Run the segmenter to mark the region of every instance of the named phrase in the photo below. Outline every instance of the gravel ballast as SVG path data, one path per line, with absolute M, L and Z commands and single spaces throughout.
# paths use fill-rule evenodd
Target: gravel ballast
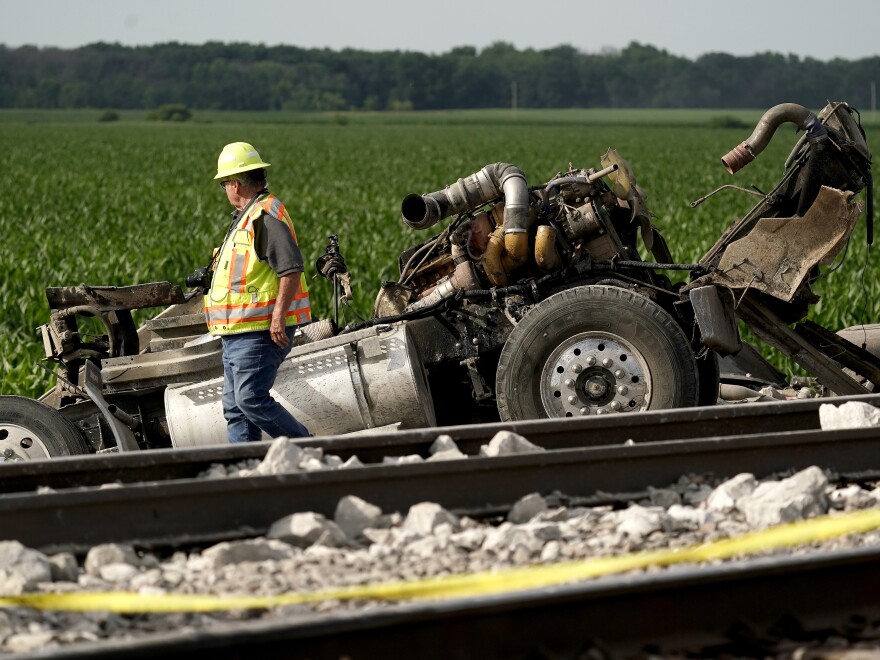
M 47 556 L 12 539 L 0 542 L 0 594 L 86 591 L 129 591 L 144 594 L 200 594 L 265 596 L 475 572 L 710 543 L 782 523 L 877 506 L 880 494 L 876 484 L 839 484 L 817 466 L 798 472 L 761 480 L 748 473 L 720 481 L 704 475 L 686 475 L 666 487 L 650 489 L 647 496 L 624 507 L 575 505 L 561 493 L 527 493 L 503 516 L 485 521 L 455 514 L 434 502 L 421 502 L 404 511 L 386 511 L 353 495 L 340 500 L 332 520 L 313 512 L 295 511 L 274 523 L 265 537 L 223 542 L 210 547 L 160 557 L 120 543 L 94 546 L 83 559 L 66 553 Z M 344 607 L 378 607 L 373 604 L 328 601 L 259 612 L 122 616 L 108 613 L 72 613 L 13 608 L 0 610 L 0 653 L 20 653 L 80 642 L 138 637 L 159 632 L 210 629 L 230 620 L 321 613 Z M 291 442 L 279 438 L 262 461 L 230 468 L 212 467 L 202 477 L 211 479 L 315 469 L 358 469 L 357 463 L 306 449 L 291 449 Z M 504 437 L 486 446 L 482 456 L 544 450 L 506 431 Z M 853 547 L 880 544 L 879 532 L 828 541 L 823 547 Z M 448 436 L 433 444 L 432 455 L 446 454 L 441 460 L 470 460 L 454 457 L 458 449 Z M 414 461 L 403 456 L 398 462 Z

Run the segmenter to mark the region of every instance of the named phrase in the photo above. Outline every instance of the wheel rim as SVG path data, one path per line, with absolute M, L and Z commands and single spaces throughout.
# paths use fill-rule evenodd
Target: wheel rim
M 575 335 L 562 342 L 548 357 L 541 374 L 541 400 L 549 417 L 566 417 L 638 411 L 648 409 L 651 397 L 651 384 L 650 371 L 644 357 L 630 343 L 618 336 L 600 332 L 589 332 Z
M 44 442 L 28 428 L 10 423 L 0 423 L 0 462 L 9 461 L 43 459 L 51 456 Z

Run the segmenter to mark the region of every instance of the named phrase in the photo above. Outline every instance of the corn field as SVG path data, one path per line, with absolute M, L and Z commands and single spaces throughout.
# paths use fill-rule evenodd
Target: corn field
M 734 218 L 742 216 L 754 203 L 755 197 L 725 190 L 694 210 L 689 203 L 722 185 L 732 183 L 767 191 L 775 185 L 796 135 L 783 127 L 758 159 L 733 178 L 721 166 L 719 157 L 747 137 L 762 112 L 742 113 L 750 128 L 709 128 L 712 113 L 565 111 L 505 113 L 489 111 L 384 117 L 351 115 L 301 121 L 268 116 L 222 115 L 184 124 L 162 124 L 131 119 L 105 124 L 59 114 L 34 118 L 0 114 L 0 141 L 4 146 L 5 181 L 0 225 L 5 240 L 0 241 L 0 393 L 37 396 L 51 385 L 50 375 L 39 366 L 44 353 L 36 328 L 49 320 L 45 287 L 84 284 L 118 286 L 165 280 L 182 285 L 186 274 L 207 262 L 213 248 L 222 240 L 231 210 L 223 192 L 213 181 L 217 156 L 225 143 L 242 140 L 254 144 L 267 162 L 271 190 L 283 200 L 292 215 L 310 278 L 330 234 L 337 234 L 355 287 L 354 311 L 367 317 L 381 281 L 396 279 L 399 252 L 429 237 L 406 227 L 399 218 L 400 202 L 408 192 L 432 192 L 495 161 L 510 162 L 524 170 L 531 184 L 541 183 L 569 167 L 597 167 L 604 150 L 613 146 L 630 162 L 659 227 L 678 262 L 696 262 Z M 864 225 L 861 221 L 846 251 L 845 261 L 813 288 L 823 299 L 811 310 L 811 318 L 832 330 L 878 319 L 876 266 L 864 240 Z M 309 282 L 317 318 L 333 314 L 332 285 L 320 279 Z M 880 147 L 869 125 L 866 129 L 874 152 Z

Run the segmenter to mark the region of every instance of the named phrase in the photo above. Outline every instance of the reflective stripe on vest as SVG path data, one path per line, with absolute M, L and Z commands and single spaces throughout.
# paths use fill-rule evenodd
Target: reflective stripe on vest
M 279 290 L 279 278 L 267 261 L 260 261 L 256 253 L 253 223 L 262 213 L 279 219 L 288 226 L 295 242 L 296 238 L 293 224 L 284 206 L 274 195 L 268 194 L 254 202 L 226 238 L 217 259 L 210 290 L 205 297 L 205 313 L 210 332 L 215 335 L 222 335 L 269 329 Z M 300 272 L 299 283 L 285 315 L 287 326 L 306 322 L 311 319 L 310 303 L 305 274 Z

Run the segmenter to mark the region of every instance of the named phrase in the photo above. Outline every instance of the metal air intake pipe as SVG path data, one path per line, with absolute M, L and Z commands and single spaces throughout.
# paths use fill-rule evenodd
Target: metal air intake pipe
M 526 231 L 529 219 L 528 210 L 528 189 L 525 176 L 519 168 L 505 163 L 494 163 L 484 167 L 479 171 L 457 181 L 442 190 L 424 195 L 412 194 L 406 196 L 402 202 L 401 209 L 404 222 L 414 229 L 425 229 L 432 226 L 444 218 L 473 209 L 503 195 L 505 202 L 504 225 L 506 231 Z
M 466 212 L 503 195 L 505 200 L 505 227 L 527 229 L 528 190 L 525 176 L 519 168 L 505 163 L 495 163 L 486 166 L 479 171 L 461 179 L 439 191 L 423 195 L 411 194 L 404 198 L 401 209 L 404 222 L 416 229 L 425 229 L 434 225 L 442 219 L 458 213 Z
M 523 264 L 528 256 L 528 238 L 527 231 L 531 220 L 529 210 L 528 187 L 524 173 L 514 165 L 503 163 L 494 163 L 484 167 L 479 171 L 457 181 L 442 190 L 424 195 L 412 194 L 405 196 L 401 206 L 402 217 L 405 223 L 416 229 L 424 229 L 432 226 L 444 218 L 474 209 L 504 195 L 503 239 L 504 270 L 508 272 Z
M 825 127 L 811 111 L 800 105 L 792 103 L 785 103 L 772 107 L 762 116 L 750 137 L 720 159 L 729 173 L 733 174 L 753 160 L 769 143 L 776 129 L 782 124 L 788 122 L 793 123 L 806 132 L 807 138 L 812 142 L 823 139 L 828 135 Z

